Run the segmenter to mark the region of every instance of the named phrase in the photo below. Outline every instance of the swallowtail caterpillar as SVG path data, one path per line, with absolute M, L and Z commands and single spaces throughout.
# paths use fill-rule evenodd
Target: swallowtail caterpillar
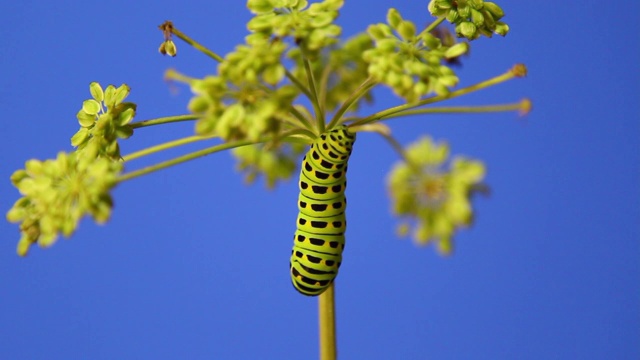
M 355 140 L 355 134 L 350 132 L 344 124 L 321 135 L 313 144 L 303 159 L 299 183 L 300 192 L 298 202 L 299 212 L 290 263 L 290 272 L 293 285 L 301 294 L 315 296 L 323 293 L 336 277 L 342 260 L 342 254 L 345 244 L 346 218 L 346 200 L 345 196 L 347 163 Z

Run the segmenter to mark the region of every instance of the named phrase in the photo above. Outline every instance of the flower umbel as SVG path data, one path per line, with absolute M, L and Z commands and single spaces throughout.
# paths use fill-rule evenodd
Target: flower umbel
M 258 176 L 264 175 L 267 187 L 273 188 L 278 180 L 289 179 L 296 169 L 296 164 L 300 153 L 304 152 L 305 147 L 299 144 L 288 144 L 275 148 L 269 149 L 270 145 L 260 144 L 256 145 L 236 148 L 232 150 L 233 155 L 237 158 L 238 162 L 236 169 L 245 173 L 245 181 L 252 184 Z
M 274 90 L 267 89 L 261 84 L 245 83 L 239 86 L 226 81 L 222 76 L 208 76 L 203 79 L 187 79 L 194 96 L 189 103 L 188 108 L 194 114 L 201 115 L 200 119 L 196 122 L 195 131 L 198 135 L 216 135 L 227 141 L 244 139 L 257 140 L 262 136 L 278 134 L 282 129 L 282 119 L 289 116 L 287 111 L 298 93 L 292 85 L 284 85 Z
M 122 169 L 122 163 L 103 158 L 90 160 L 73 153 L 60 152 L 56 158 L 43 161 L 33 159 L 26 162 L 25 169 L 16 170 L 10 179 L 23 196 L 17 200 L 6 216 L 8 221 L 20 224 L 21 238 L 16 249 L 20 256 L 25 256 L 31 245 L 37 242 L 42 247 L 51 246 L 61 234 L 67 237 L 72 235 L 82 217 L 90 214 L 97 223 L 104 223 L 109 219 L 113 203 L 109 192 L 116 184 L 116 177 Z
M 111 84 L 103 91 L 99 83 L 91 82 L 90 89 L 93 99 L 84 100 L 82 108 L 77 115 L 81 128 L 71 139 L 72 146 L 78 147 L 76 151 L 80 156 L 89 158 L 106 157 L 116 161 L 120 159 L 120 150 L 117 138 L 126 139 L 134 133 L 130 123 L 135 115 L 136 104 L 128 102 L 123 102 L 130 92 L 130 87 L 124 84 L 117 88 Z
M 431 0 L 428 6 L 430 13 L 435 16 L 445 16 L 448 21 L 455 26 L 456 34 L 460 37 L 464 37 L 472 41 L 482 35 L 490 37 L 495 33 L 504 36 L 508 33 L 509 27 L 506 23 L 499 21 L 504 15 L 504 12 L 496 3 L 480 0 Z
M 444 60 L 450 57 L 456 57 L 468 51 L 468 43 L 457 43 L 450 46 L 445 46 L 440 39 L 428 32 L 417 33 L 416 26 L 413 22 L 403 19 L 398 11 L 392 8 L 387 12 L 387 24 L 381 23 L 369 26 L 368 32 L 375 43 L 375 48 L 364 51 L 363 58 L 369 65 L 368 70 L 370 75 L 378 81 L 387 85 L 393 89 L 396 94 L 404 98 L 410 103 L 418 101 L 421 97 L 434 92 L 439 95 L 445 95 L 449 93 L 449 88 L 455 86 L 458 82 L 458 78 L 450 68 L 443 64 Z
M 436 144 L 428 137 L 424 137 L 407 147 L 405 154 L 406 160 L 396 164 L 388 177 L 388 186 L 392 200 L 392 212 L 406 220 L 398 228 L 400 235 L 407 235 L 411 227 L 411 223 L 415 224 L 412 235 L 413 239 L 419 244 L 426 244 L 435 239 L 440 254 L 451 254 L 453 247 L 452 239 L 457 228 L 466 227 L 473 221 L 473 211 L 470 201 L 471 196 L 479 189 L 485 174 L 485 169 L 483 163 L 456 156 L 446 169 L 446 162 L 449 156 L 449 148 L 447 144 Z
M 338 17 L 338 11 L 342 6 L 345 0 L 327 0 L 309 5 L 307 0 L 249 0 L 246 5 L 256 16 L 246 25 L 250 31 L 261 33 L 280 38 L 291 37 L 300 47 L 306 55 L 312 58 L 316 56 L 321 49 L 337 42 L 336 37 L 340 35 L 342 29 L 332 22 Z

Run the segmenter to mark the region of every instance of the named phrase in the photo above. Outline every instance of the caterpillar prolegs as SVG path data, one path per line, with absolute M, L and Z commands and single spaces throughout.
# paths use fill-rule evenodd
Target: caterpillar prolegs
M 355 134 L 350 132 L 346 126 L 340 126 L 321 135 L 313 144 L 303 159 L 299 183 L 300 192 L 298 202 L 299 212 L 297 220 L 297 229 L 294 236 L 294 243 L 290 260 L 290 272 L 293 285 L 302 294 L 312 296 L 320 295 L 333 281 L 337 275 L 342 259 L 342 254 L 345 244 L 346 216 L 345 218 L 346 202 L 345 196 L 347 163 L 355 140 Z

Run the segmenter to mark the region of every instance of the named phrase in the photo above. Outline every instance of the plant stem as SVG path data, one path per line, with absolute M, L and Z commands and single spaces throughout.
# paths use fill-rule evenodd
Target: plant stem
M 323 293 L 319 295 L 318 301 L 319 309 L 319 324 L 320 360 L 335 360 L 337 357 L 336 334 L 335 317 L 335 281 Z
M 195 142 L 210 139 L 215 136 L 195 136 L 191 136 L 167 142 L 144 149 L 124 156 L 123 159 L 125 162 L 133 160 L 141 157 L 172 148 Z
M 317 85 L 315 79 L 311 66 L 309 59 L 304 59 L 304 64 L 308 82 L 311 95 L 310 101 L 311 100 L 314 110 L 316 119 L 318 125 L 319 133 L 323 133 L 325 128 L 324 118 L 324 114 L 319 104 L 318 91 Z
M 326 114 L 326 101 L 328 89 L 329 80 L 332 73 L 333 68 L 330 63 L 327 63 L 324 68 L 322 72 L 321 77 L 319 81 L 319 89 L 320 87 L 319 99 L 322 111 Z
M 341 106 L 335 114 L 328 126 L 329 129 L 338 124 L 344 114 L 354 103 L 365 95 L 370 89 L 374 87 L 377 83 L 372 77 L 370 77 L 364 81 L 350 96 Z
M 437 19 L 425 28 L 417 37 L 419 38 L 421 37 L 426 33 L 430 32 L 443 22 L 446 18 L 447 17 L 442 16 Z
M 514 111 L 527 112 L 524 110 L 525 106 L 526 100 L 517 103 L 493 105 L 473 106 L 463 106 L 441 107 L 434 107 L 423 109 L 415 109 L 399 112 L 389 116 L 385 117 L 385 119 L 389 119 L 402 116 L 441 113 L 449 113 L 453 114 L 470 113 L 503 112 Z
M 526 68 L 522 65 L 517 65 L 505 73 L 487 80 L 449 93 L 445 95 L 437 95 L 414 103 L 397 106 L 381 111 L 356 121 L 351 125 L 361 125 L 370 123 L 389 118 L 393 115 L 410 110 L 415 109 L 421 106 L 430 104 L 446 100 L 468 94 L 512 79 L 516 77 L 521 77 L 526 75 Z
M 291 104 L 290 111 L 291 115 L 298 119 L 301 125 L 309 131 L 310 133 L 315 134 L 316 130 L 305 115 L 298 110 L 295 105 Z
M 216 54 L 199 43 L 186 35 L 176 28 L 174 26 L 172 29 L 172 33 L 182 40 L 194 47 L 215 60 L 219 62 L 223 61 L 222 57 Z
M 196 78 L 190 77 L 182 74 L 173 69 L 170 68 L 165 71 L 164 78 L 166 81 L 171 80 L 184 83 L 190 85 L 192 81 L 197 80 Z
M 390 145 L 399 155 L 403 160 L 403 161 L 412 166 L 415 167 L 415 166 L 412 162 L 407 156 L 402 145 L 395 139 L 392 135 L 381 132 L 378 132 Z
M 310 90 L 297 78 L 287 69 L 285 69 L 285 74 L 288 79 L 301 91 L 309 98 L 313 97 L 312 96 Z
M 246 140 L 236 142 L 219 144 L 208 148 L 197 151 L 163 162 L 137 170 L 121 175 L 117 180 L 118 183 L 125 181 L 144 175 L 166 168 L 188 161 L 211 154 L 217 152 L 233 148 L 259 143 L 260 141 L 252 141 Z
M 176 122 L 195 120 L 199 118 L 200 116 L 192 114 L 188 114 L 186 115 L 182 115 L 167 117 L 160 118 L 132 123 L 131 126 L 133 129 L 162 124 Z

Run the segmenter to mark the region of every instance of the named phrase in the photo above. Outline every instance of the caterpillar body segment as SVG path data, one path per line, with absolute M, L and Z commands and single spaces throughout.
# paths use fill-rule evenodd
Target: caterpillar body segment
M 347 164 L 356 135 L 348 131 L 347 126 L 340 126 L 320 136 L 312 145 L 303 160 L 299 183 L 300 193 L 298 201 L 299 213 L 296 224 L 297 228 L 294 237 L 294 243 L 290 260 L 290 272 L 293 285 L 302 294 L 312 296 L 320 295 L 333 281 L 337 275 L 342 259 L 342 254 L 345 244 L 346 218 L 346 199 L 345 194 Z

